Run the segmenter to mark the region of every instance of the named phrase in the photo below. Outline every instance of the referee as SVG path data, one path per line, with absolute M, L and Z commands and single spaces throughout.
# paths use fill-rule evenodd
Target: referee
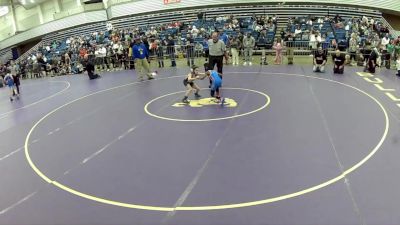
M 208 69 L 210 70 L 214 70 L 215 64 L 217 65 L 217 70 L 219 74 L 223 74 L 222 68 L 223 70 L 223 58 L 226 54 L 226 46 L 222 40 L 219 40 L 219 36 L 217 32 L 213 32 L 212 35 L 212 39 L 208 40 L 209 52 L 209 61 Z

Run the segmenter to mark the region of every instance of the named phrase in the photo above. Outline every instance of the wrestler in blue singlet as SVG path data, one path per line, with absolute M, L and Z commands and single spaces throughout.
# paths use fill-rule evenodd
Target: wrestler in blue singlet
M 210 70 L 210 79 L 212 83 L 211 86 L 211 94 L 210 92 L 211 97 L 214 97 L 215 92 L 217 92 L 217 96 L 215 97 L 219 98 L 219 89 L 222 85 L 222 80 L 220 76 L 217 71 L 212 70 L 211 72 Z

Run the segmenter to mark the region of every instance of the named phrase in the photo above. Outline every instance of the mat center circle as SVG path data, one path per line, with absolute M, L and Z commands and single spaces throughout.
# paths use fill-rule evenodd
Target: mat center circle
M 144 107 L 144 111 L 150 116 L 164 120 L 184 122 L 203 122 L 223 120 L 237 118 L 249 115 L 263 110 L 269 105 L 271 101 L 268 95 L 260 91 L 245 88 L 223 87 L 223 93 L 225 100 L 225 104 L 219 104 L 215 102 L 213 98 L 202 97 L 198 99 L 191 100 L 189 104 L 185 104 L 180 101 L 180 98 L 176 98 L 177 95 L 182 95 L 185 91 L 174 92 L 157 97 L 148 102 Z M 250 98 L 257 98 L 256 103 L 260 102 L 259 106 L 248 105 L 246 100 L 243 96 Z M 247 94 L 243 95 L 243 92 L 247 92 Z M 242 96 L 240 100 L 238 96 Z M 249 102 L 255 102 L 253 101 L 247 101 Z

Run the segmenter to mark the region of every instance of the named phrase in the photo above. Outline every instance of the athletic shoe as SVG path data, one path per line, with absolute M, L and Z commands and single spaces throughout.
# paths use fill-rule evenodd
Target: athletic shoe
M 220 102 L 221 105 L 223 106 L 225 102 L 225 98 L 223 97 L 221 97 Z

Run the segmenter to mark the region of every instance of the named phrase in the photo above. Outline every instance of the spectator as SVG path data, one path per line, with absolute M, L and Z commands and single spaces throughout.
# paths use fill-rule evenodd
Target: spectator
M 171 60 L 171 67 L 176 67 L 175 54 L 175 43 L 172 36 L 169 36 L 167 40 L 165 40 L 165 44 L 167 48 L 167 55 L 169 55 Z
M 396 64 L 397 74 L 396 75 L 400 77 L 400 54 L 397 58 Z
M 251 63 L 252 58 L 253 50 L 255 46 L 255 41 L 254 37 L 252 37 L 250 33 L 247 33 L 247 34 L 243 39 L 244 56 L 245 60 L 244 65 L 252 65 L 252 61 Z
M 286 49 L 286 54 L 288 58 L 288 63 L 289 65 L 293 64 L 294 52 L 294 35 L 293 37 L 292 33 L 288 33 L 288 34 L 285 39 Z
M 345 56 L 342 54 L 341 53 L 339 49 L 337 49 L 335 54 L 332 55 L 333 63 L 334 63 L 333 67 L 334 74 L 343 74 L 344 70 Z
M 283 46 L 282 39 L 279 37 L 278 37 L 276 42 L 274 43 L 273 48 L 275 51 L 275 57 L 274 64 L 276 65 L 280 65 L 282 62 L 282 52 Z
M 378 51 L 376 47 L 374 47 L 370 55 L 369 54 L 366 70 L 371 73 L 375 73 L 377 64 L 377 60 L 379 56 L 379 55 Z
M 353 60 L 356 61 L 356 55 L 359 47 L 358 46 L 358 42 L 356 38 L 356 34 L 354 32 L 351 36 L 351 39 L 349 41 L 349 46 L 350 62 Z M 352 65 L 354 65 L 353 63 Z
M 85 67 L 86 70 L 90 80 L 96 79 L 102 77 L 99 75 L 94 73 L 95 69 L 95 67 L 92 61 L 92 60 L 89 59 L 89 55 L 87 54 L 85 54 L 83 58 L 84 59 Z
M 313 65 L 313 72 L 320 72 L 324 73 L 325 71 L 325 67 L 327 60 L 326 54 L 325 53 L 322 48 L 323 47 L 318 47 L 318 51 L 316 51 L 314 55 Z
M 230 48 L 232 56 L 232 65 L 239 65 L 239 52 L 241 48 L 241 44 L 238 38 L 236 37 L 231 37 L 231 40 L 229 41 L 230 45 Z

